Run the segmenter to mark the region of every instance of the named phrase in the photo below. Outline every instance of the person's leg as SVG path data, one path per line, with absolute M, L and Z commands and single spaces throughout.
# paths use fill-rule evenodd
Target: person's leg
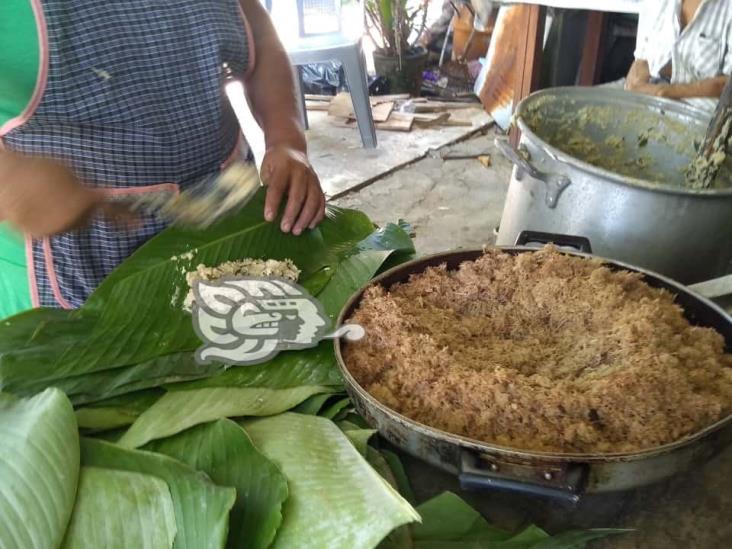
M 28 309 L 32 308 L 27 271 L 24 241 L 22 237 L 5 224 L 0 223 L 0 320 Z

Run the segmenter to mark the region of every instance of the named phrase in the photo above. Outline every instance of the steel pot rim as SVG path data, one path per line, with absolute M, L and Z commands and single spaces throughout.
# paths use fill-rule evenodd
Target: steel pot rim
M 349 394 L 354 393 L 369 406 L 376 409 L 412 430 L 436 439 L 486 454 L 498 454 L 525 459 L 541 460 L 558 463 L 576 462 L 591 463 L 626 462 L 637 461 L 668 454 L 691 445 L 732 423 L 732 413 L 701 430 L 679 440 L 655 447 L 633 452 L 597 453 L 565 453 L 525 450 L 485 442 L 448 432 L 416 421 L 386 406 L 370 394 L 353 376 L 347 366 L 342 351 L 342 339 L 334 339 L 334 347 L 338 368 L 345 381 L 346 389 Z M 366 289 L 413 267 L 422 264 L 437 260 L 446 260 L 452 256 L 474 254 L 478 258 L 484 249 L 464 249 L 432 254 L 415 259 L 392 268 L 371 280 L 352 295 L 339 313 L 337 321 L 338 326 L 345 324 L 346 320 L 362 297 Z M 716 304 L 685 286 L 660 274 L 615 260 L 604 258 L 596 255 L 562 250 L 562 253 L 578 257 L 597 259 L 623 269 L 649 276 L 672 286 L 679 292 L 686 292 L 702 302 L 706 306 L 721 314 L 732 323 L 732 317 Z M 511 252 L 524 253 L 537 252 L 536 248 L 521 246 L 496 246 L 495 248 Z
M 732 187 L 720 189 L 692 189 L 681 187 L 675 187 L 628 176 L 624 176 L 596 166 L 568 154 L 548 143 L 537 135 L 528 125 L 523 118 L 523 114 L 530 104 L 538 98 L 555 96 L 559 93 L 570 96 L 574 95 L 579 96 L 584 91 L 590 90 L 597 91 L 594 87 L 558 87 L 545 89 L 533 93 L 524 99 L 517 107 L 514 120 L 523 135 L 526 135 L 533 144 L 537 145 L 552 158 L 581 170 L 591 175 L 629 188 L 664 194 L 697 198 L 732 198 Z M 680 112 L 692 117 L 702 118 L 709 115 L 706 111 L 670 99 L 652 97 L 637 93 L 623 90 L 603 89 L 602 92 L 608 95 L 614 95 L 619 100 L 625 103 L 631 98 L 644 104 L 657 107 L 664 105 L 666 110 Z

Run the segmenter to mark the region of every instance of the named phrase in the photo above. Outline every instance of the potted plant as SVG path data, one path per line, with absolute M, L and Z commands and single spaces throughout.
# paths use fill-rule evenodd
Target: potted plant
M 414 96 L 419 96 L 428 54 L 426 50 L 417 45 L 426 27 L 427 11 L 429 0 L 420 0 L 416 6 L 410 6 L 414 3 L 407 0 L 365 0 L 365 8 L 369 23 L 369 32 L 376 47 L 374 54 L 375 73 L 387 79 L 391 93 L 409 93 Z

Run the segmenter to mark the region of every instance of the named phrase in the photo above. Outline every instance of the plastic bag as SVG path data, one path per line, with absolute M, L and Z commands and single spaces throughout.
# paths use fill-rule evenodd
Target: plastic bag
M 300 66 L 302 76 L 303 88 L 304 93 L 308 94 L 323 95 L 333 95 L 346 88 L 346 84 L 344 72 L 340 62 L 326 62 L 328 63 L 311 64 Z

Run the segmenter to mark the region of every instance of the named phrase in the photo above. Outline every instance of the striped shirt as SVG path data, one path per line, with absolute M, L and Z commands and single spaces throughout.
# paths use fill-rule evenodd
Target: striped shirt
M 651 77 L 658 78 L 663 68 L 670 63 L 672 68 L 671 79 L 672 84 L 688 83 L 732 73 L 732 0 L 703 0 L 694 17 L 682 31 L 681 26 L 681 12 L 682 0 L 645 0 L 641 9 L 635 58 L 648 61 Z M 691 98 L 686 101 L 696 106 L 712 110 L 718 101 L 711 98 Z

